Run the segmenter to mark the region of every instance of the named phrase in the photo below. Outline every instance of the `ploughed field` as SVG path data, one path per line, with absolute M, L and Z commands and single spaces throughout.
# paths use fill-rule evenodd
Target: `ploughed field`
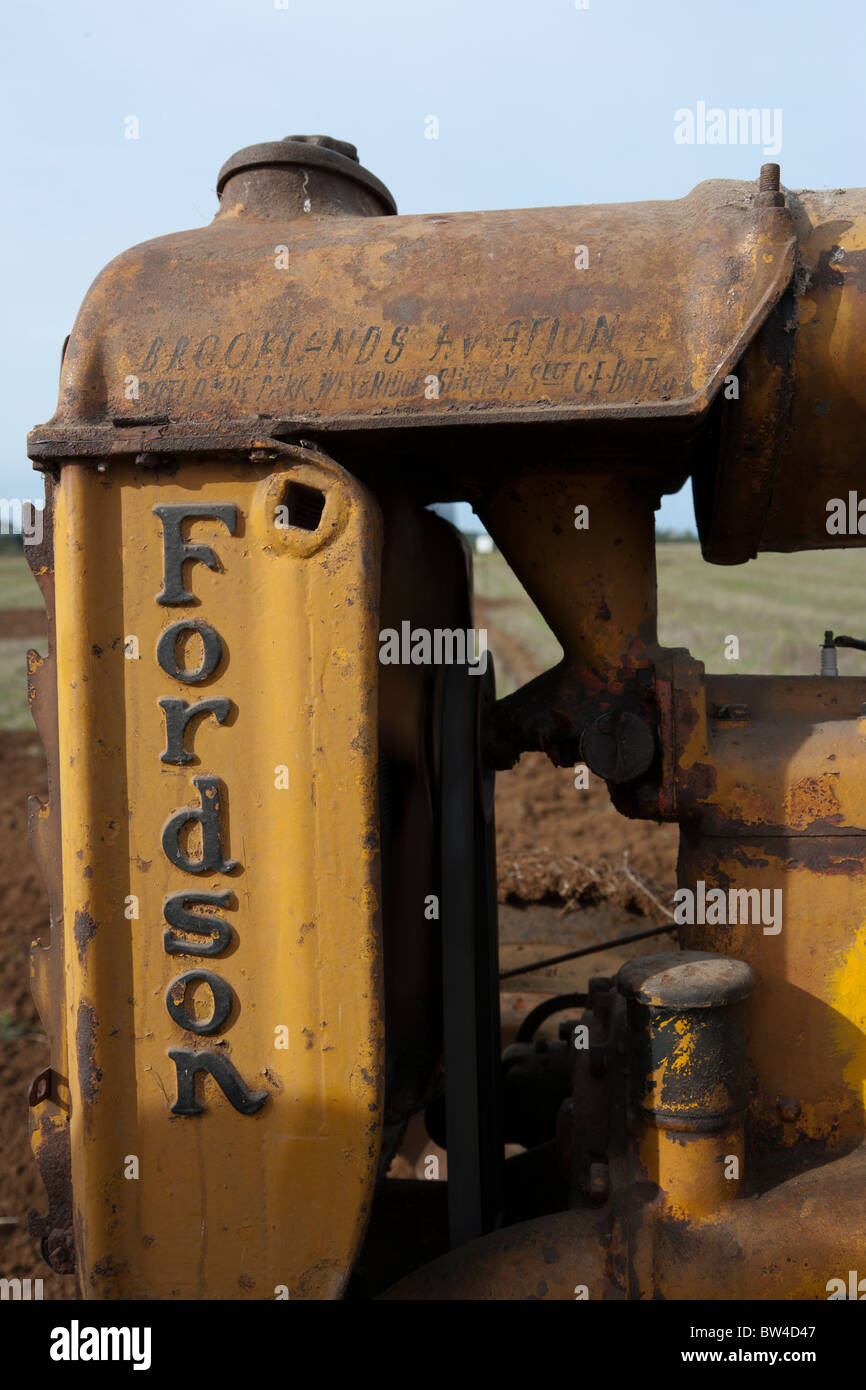
M 542 755 L 524 755 L 515 769 L 498 777 L 496 802 L 501 968 L 508 971 L 582 945 L 595 944 L 671 922 L 677 842 L 676 828 L 624 820 L 610 806 L 605 785 L 592 778 L 588 788 L 576 791 L 571 769 L 554 769 Z M 0 1071 L 0 1277 L 42 1277 L 45 1298 L 75 1298 L 75 1280 L 52 1274 L 26 1230 L 26 1207 L 45 1209 L 45 1196 L 28 1148 L 27 1093 L 31 1079 L 49 1063 L 48 1047 L 29 992 L 29 942 L 47 931 L 47 898 L 27 846 L 26 800 L 29 794 L 47 795 L 44 761 L 26 701 L 26 651 L 46 651 L 45 619 L 39 592 L 20 551 L 0 551 Z M 825 629 L 866 637 L 861 598 L 866 561 L 858 551 L 763 557 L 747 566 L 727 570 L 704 565 L 695 542 L 659 545 L 660 639 L 670 646 L 688 646 L 712 671 L 813 674 L 818 671 L 818 648 Z M 498 693 L 506 694 L 559 660 L 560 648 L 500 555 L 476 556 L 476 627 L 485 627 L 496 664 Z M 676 939 L 668 933 L 622 949 L 607 949 L 577 962 L 514 976 L 503 983 L 503 1026 L 507 1037 L 524 1011 L 550 993 L 584 988 L 589 974 L 612 974 L 626 956 L 673 947 Z M 409 1175 L 432 1146 L 422 1133 L 406 1144 L 393 1172 Z M 839 671 L 856 674 L 866 653 L 839 651 Z M 731 636 L 738 638 L 739 660 L 725 659 Z

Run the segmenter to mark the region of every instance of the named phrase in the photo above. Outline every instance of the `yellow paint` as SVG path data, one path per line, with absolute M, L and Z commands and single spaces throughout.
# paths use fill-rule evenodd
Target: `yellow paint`
M 844 1068 L 844 1077 L 851 1089 L 858 1092 L 866 1110 L 866 923 L 863 924 L 851 946 L 845 953 L 843 962 L 832 979 L 833 992 L 832 997 L 833 1006 L 840 1018 L 837 1028 L 839 1050 L 849 1055 L 850 1059 Z M 852 1050 L 850 1030 L 841 1020 L 847 1020 L 859 1033 L 859 1040 Z
M 745 1158 L 742 1119 L 736 1119 L 709 1134 L 672 1130 L 654 1124 L 645 1119 L 639 1129 L 638 1149 L 641 1167 L 646 1176 L 660 1187 L 662 1204 L 671 1214 L 682 1220 L 698 1220 L 717 1212 L 737 1195 L 744 1170 Z M 738 1159 L 739 1177 L 725 1177 L 727 1161 L 732 1157 Z
M 292 1299 L 338 1297 L 362 1236 L 377 1162 L 382 1099 L 383 1044 L 378 923 L 376 648 L 380 530 L 377 504 L 330 461 L 284 453 L 274 461 L 189 463 L 164 473 L 113 462 L 107 475 L 74 463 L 63 468 L 56 501 L 55 543 L 66 976 L 65 1012 L 70 1064 L 72 1168 L 80 1278 L 86 1297 L 270 1298 L 284 1285 Z M 195 776 L 219 777 L 223 790 L 223 856 L 239 861 L 237 870 L 194 875 L 171 863 L 161 844 L 163 826 L 179 809 L 201 807 Z M 234 930 L 234 944 L 218 956 L 169 955 L 163 947 L 163 901 L 180 890 L 233 893 L 234 904 L 216 911 Z M 163 607 L 163 534 L 155 503 L 233 503 L 239 509 L 236 533 L 212 517 L 186 522 L 185 540 L 212 548 L 219 567 L 187 562 L 182 576 L 196 603 Z M 239 1114 L 209 1075 L 196 1080 L 204 1114 L 174 1115 L 178 1081 L 169 1048 L 222 1053 L 265 1103 L 254 1115 Z M 182 972 L 203 967 L 230 984 L 234 1013 L 212 1037 L 186 1031 L 167 1013 L 165 991 Z M 177 680 L 160 669 L 154 652 L 161 632 L 182 619 L 205 620 L 218 631 L 224 647 L 223 663 L 200 685 Z M 222 725 L 211 714 L 192 725 L 186 741 L 198 760 L 186 766 L 162 763 L 167 721 L 157 701 L 228 697 L 234 709 Z M 273 507 L 290 476 L 325 492 L 325 510 L 316 532 L 276 528 Z M 76 1036 L 91 1016 L 95 1027 L 92 1055 L 76 1053 Z M 96 926 L 76 940 L 74 918 L 84 909 Z M 124 641 L 132 633 L 140 640 L 140 660 L 124 658 Z M 123 1178 L 124 1157 L 139 1158 L 140 1178 Z M 289 767 L 289 789 L 275 787 L 275 765 Z M 275 1028 L 288 1028 L 288 1049 L 275 1048 Z M 138 918 L 123 915 L 129 894 L 139 900 Z
M 683 1016 L 677 1016 L 674 1021 L 674 1028 L 679 1037 L 679 1041 L 675 1053 L 670 1062 L 671 1070 L 678 1072 L 687 1072 L 693 1063 L 695 1046 L 695 1035 L 688 1018 Z

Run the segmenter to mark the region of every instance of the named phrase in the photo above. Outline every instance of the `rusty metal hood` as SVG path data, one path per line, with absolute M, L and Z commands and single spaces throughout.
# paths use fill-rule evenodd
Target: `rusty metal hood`
M 237 174 L 224 182 L 221 209 L 211 225 L 146 242 L 117 257 L 96 279 L 79 314 L 64 358 L 57 414 L 29 437 L 35 460 L 129 452 L 132 438 L 177 429 L 211 436 L 286 422 L 328 430 L 543 420 L 571 421 L 700 416 L 789 283 L 794 272 L 796 240 L 788 209 L 770 204 L 753 183 L 712 180 L 677 201 L 411 216 L 387 216 L 388 198 L 363 189 L 342 201 L 295 196 L 300 172 L 265 164 L 252 170 L 241 159 Z

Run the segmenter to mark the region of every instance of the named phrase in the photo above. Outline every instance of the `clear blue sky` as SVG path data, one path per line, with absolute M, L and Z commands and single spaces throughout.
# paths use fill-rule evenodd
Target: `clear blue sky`
M 290 0 L 284 10 L 272 0 L 155 0 L 139 5 L 103 0 L 6 0 L 2 29 L 5 266 L 0 479 L 2 496 L 41 497 L 41 484 L 25 457 L 25 432 L 54 411 L 60 347 L 87 286 L 104 263 L 137 241 L 208 222 L 215 211 L 215 174 L 227 155 L 247 144 L 295 133 L 325 133 L 357 143 L 363 163 L 389 184 L 403 213 L 676 198 L 707 177 L 754 178 L 765 157 L 759 146 L 675 144 L 674 111 L 697 106 L 780 108 L 783 122 L 782 179 L 791 188 L 863 185 L 866 25 L 862 0 L 591 0 L 584 11 L 571 0 L 363 0 Z M 693 511 L 688 493 L 665 505 L 662 524 L 689 525 Z M 124 118 L 140 120 L 140 140 L 124 139 Z M 426 116 L 439 117 L 439 140 L 424 138 Z

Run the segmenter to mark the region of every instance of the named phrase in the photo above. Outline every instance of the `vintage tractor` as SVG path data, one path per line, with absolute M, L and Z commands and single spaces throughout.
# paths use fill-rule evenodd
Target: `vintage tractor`
M 95 1299 L 550 1298 L 826 1298 L 833 1280 L 858 1280 L 866 1242 L 866 777 L 866 678 L 836 675 L 832 633 L 814 678 L 712 676 L 685 650 L 660 647 L 656 631 L 654 508 L 691 476 L 704 557 L 713 564 L 743 564 L 757 553 L 864 544 L 858 497 L 866 439 L 866 191 L 784 193 L 774 164 L 755 183 L 707 181 L 679 201 L 406 217 L 348 144 L 317 135 L 243 148 L 221 168 L 213 224 L 141 244 L 110 263 L 90 289 L 64 351 L 57 414 L 30 434 L 29 453 L 45 477 L 50 528 L 33 563 L 51 618 L 49 658 L 31 657 L 31 705 L 49 757 L 50 802 L 32 806 L 32 840 L 51 892 L 51 937 L 33 947 L 33 989 L 53 1050 L 30 1095 L 33 1147 L 48 1193 L 48 1214 L 30 1218 L 47 1260 Z M 587 971 L 558 1039 L 540 1056 L 533 1028 L 566 1005 L 549 999 L 501 1057 L 492 782 L 528 749 L 599 774 L 623 815 L 680 824 L 681 947 L 630 960 L 613 979 Z M 559 665 L 498 702 L 488 656 L 474 642 L 470 555 L 463 539 L 429 504 L 469 500 L 563 647 Z M 448 1183 L 386 1177 L 410 1118 L 421 1113 L 448 1156 Z M 828 529 L 828 507 L 840 504 L 850 524 Z

